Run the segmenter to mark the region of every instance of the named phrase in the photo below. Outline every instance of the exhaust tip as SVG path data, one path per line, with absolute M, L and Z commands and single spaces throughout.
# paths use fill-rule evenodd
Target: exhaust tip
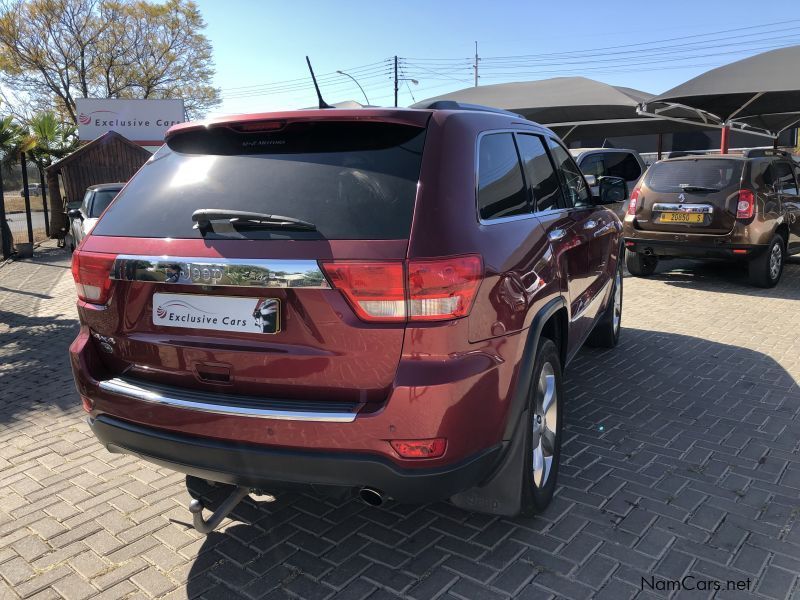
M 384 501 L 384 495 L 378 490 L 368 487 L 364 487 L 359 490 L 359 497 L 361 501 L 370 506 L 376 507 L 382 505 Z

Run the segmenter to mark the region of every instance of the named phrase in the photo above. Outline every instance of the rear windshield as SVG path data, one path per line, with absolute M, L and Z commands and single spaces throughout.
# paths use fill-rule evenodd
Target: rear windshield
M 409 236 L 425 136 L 425 129 L 403 125 L 351 121 L 341 122 L 292 123 L 278 131 L 237 131 L 225 128 L 189 132 L 173 137 L 130 182 L 95 228 L 92 235 L 162 238 L 199 238 L 202 234 L 193 227 L 192 213 L 199 209 L 217 209 L 253 212 L 294 218 L 313 223 L 317 230 L 255 229 L 221 232 L 207 231 L 205 238 L 292 239 L 403 239 Z
M 645 185 L 650 189 L 656 192 L 669 193 L 678 193 L 687 187 L 707 188 L 711 190 L 719 190 L 731 186 L 738 186 L 741 178 L 743 165 L 742 161 L 726 159 L 699 159 L 697 160 L 682 160 L 659 162 L 651 166 L 647 172 L 645 179 Z

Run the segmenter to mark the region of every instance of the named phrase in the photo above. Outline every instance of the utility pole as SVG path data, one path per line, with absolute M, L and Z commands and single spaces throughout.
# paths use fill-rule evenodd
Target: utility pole
M 478 71 L 479 58 L 478 53 L 478 43 L 479 42 L 475 41 L 475 49 L 474 66 L 473 64 L 474 72 L 474 86 L 477 87 L 478 85 L 478 80 L 479 76 Z
M 399 83 L 398 76 L 398 58 L 396 54 L 394 57 L 394 106 L 397 107 L 398 105 L 398 93 L 399 89 L 398 87 Z

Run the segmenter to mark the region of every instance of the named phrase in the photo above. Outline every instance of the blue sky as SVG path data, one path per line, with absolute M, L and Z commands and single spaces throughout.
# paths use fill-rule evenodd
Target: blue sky
M 393 97 L 390 56 L 400 55 L 403 75 L 420 83 L 402 82 L 399 99 L 401 107 L 419 100 L 472 85 L 471 55 L 478 40 L 480 84 L 571 75 L 581 75 L 658 94 L 708 69 L 782 45 L 800 44 L 800 2 L 796 0 L 771 0 L 767 3 L 741 0 L 677 0 L 644 3 L 640 0 L 491 2 L 450 1 L 360 2 L 343 0 L 335 2 L 228 0 L 198 0 L 213 45 L 217 71 L 215 84 L 222 89 L 223 103 L 211 115 L 299 108 L 317 103 L 304 58 L 309 54 L 328 102 L 352 99 L 364 102 L 362 93 L 353 82 L 335 71 L 349 71 L 358 79 L 373 104 L 392 105 Z

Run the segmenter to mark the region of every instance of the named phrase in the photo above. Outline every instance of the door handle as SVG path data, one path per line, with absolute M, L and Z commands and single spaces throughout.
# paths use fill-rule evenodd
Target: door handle
M 586 221 L 582 227 L 586 230 L 591 230 L 595 229 L 598 225 L 598 221 L 592 219 L 587 221 Z
M 566 230 L 562 229 L 553 229 L 548 235 L 549 240 L 552 242 L 557 241 L 563 239 L 566 235 Z

